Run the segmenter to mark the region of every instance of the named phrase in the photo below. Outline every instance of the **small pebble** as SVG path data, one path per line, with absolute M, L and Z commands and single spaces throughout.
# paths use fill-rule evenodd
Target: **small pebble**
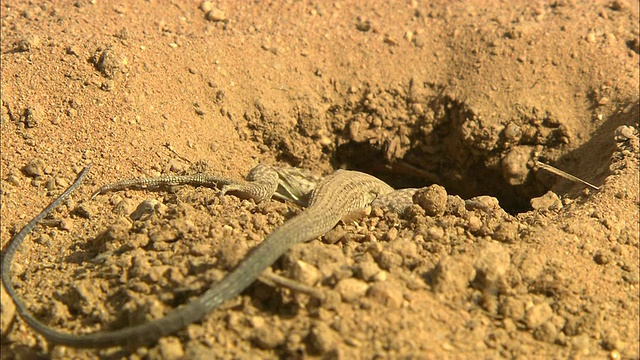
M 16 311 L 15 304 L 11 300 L 6 292 L 6 291 L 3 285 L 0 290 L 0 315 L 0 330 L 2 334 L 6 334 L 14 319 Z
M 208 347 L 199 342 L 192 341 L 186 349 L 186 353 L 183 359 L 212 359 L 219 358 L 220 354 L 210 347 Z M 145 358 L 144 356 L 139 358 Z
M 281 330 L 276 327 L 269 327 L 263 326 L 254 330 L 252 339 L 255 344 L 260 348 L 266 350 L 274 349 L 282 345 L 285 341 L 285 334 Z
M 508 249 L 497 243 L 488 243 L 485 247 L 481 249 L 474 265 L 477 274 L 475 282 L 484 289 L 497 289 L 504 283 L 506 274 L 510 264 L 510 255 Z
M 117 241 L 124 241 L 128 240 L 129 236 L 129 231 L 132 227 L 131 222 L 127 218 L 123 217 L 118 217 L 113 223 L 107 230 L 105 234 L 105 238 L 107 241 L 107 243 L 114 243 Z
M 61 177 L 55 177 L 54 180 L 56 185 L 60 188 L 65 189 L 69 187 L 69 183 L 68 182 L 65 178 Z
M 509 185 L 521 185 L 525 183 L 529 175 L 530 170 L 527 165 L 528 162 L 531 157 L 532 148 L 527 146 L 519 146 L 512 149 L 505 155 L 501 161 L 502 172 L 503 178 L 507 181 Z
M 74 222 L 73 220 L 69 218 L 65 218 L 60 221 L 59 227 L 61 230 L 70 231 L 72 230 L 74 226 Z
M 467 214 L 467 212 L 464 200 L 458 196 L 453 196 L 449 195 L 447 198 L 447 209 L 445 212 L 446 214 L 450 214 L 455 216 L 462 217 Z
M 129 217 L 133 220 L 138 220 L 146 215 L 151 214 L 155 211 L 156 207 L 158 207 L 162 204 L 157 200 L 153 199 L 149 199 L 142 202 L 138 206 L 135 211 L 131 213 Z
M 432 278 L 433 285 L 433 289 L 438 293 L 450 296 L 454 294 L 463 292 L 468 288 L 470 283 L 476 275 L 476 271 L 468 260 L 457 256 L 446 256 L 439 261 L 434 270 Z
M 407 31 L 405 34 L 405 39 L 407 39 L 407 41 L 412 42 L 414 34 L 412 31 Z
M 299 335 L 301 334 L 294 333 L 293 334 L 289 334 L 286 340 L 285 347 L 286 351 L 290 353 L 290 354 L 295 353 L 302 353 L 302 352 L 304 348 L 303 343 L 303 338 Z
M 22 38 L 16 45 L 16 50 L 20 52 L 26 52 L 35 49 L 39 48 L 41 45 L 41 40 L 39 36 L 37 35 L 32 35 Z
M 40 177 L 44 175 L 44 169 L 46 166 L 45 161 L 39 158 L 33 158 L 23 169 L 26 175 L 34 178 L 36 177 Z
M 104 91 L 110 92 L 111 91 L 114 89 L 115 83 L 113 80 L 109 79 L 105 79 L 100 85 L 100 89 Z
M 170 337 L 164 337 L 158 340 L 158 346 L 162 359 L 171 360 L 176 360 L 184 358 L 184 350 L 182 345 L 178 338 L 172 336 Z
M 80 56 L 81 52 L 78 47 L 74 45 L 71 45 L 66 48 L 66 53 L 70 55 Z
M 553 191 L 549 191 L 541 197 L 531 199 L 530 203 L 533 209 L 543 212 L 554 210 L 561 209 L 563 206 L 562 202 L 558 195 L 552 192 Z
M 396 239 L 398 235 L 398 229 L 396 228 L 390 228 L 386 234 L 386 240 L 388 241 L 392 241 Z
M 45 184 L 45 188 L 50 191 L 55 190 L 57 187 L 53 178 L 50 178 Z
M 46 117 L 45 112 L 43 108 L 39 105 L 35 104 L 30 106 L 24 111 L 23 120 L 26 128 L 33 128 L 37 126 Z
M 576 336 L 571 339 L 572 351 L 574 353 L 577 355 L 586 356 L 590 355 L 591 351 L 590 339 L 588 333 L 584 333 Z
M 109 79 L 113 79 L 116 75 L 120 69 L 122 63 L 119 59 L 119 57 L 114 50 L 110 48 L 100 49 L 99 54 L 95 54 L 92 60 L 95 65 L 97 70 L 101 72 L 103 75 Z
M 421 206 L 429 216 L 439 216 L 444 214 L 447 206 L 447 194 L 445 188 L 439 185 L 434 185 L 420 189 L 413 195 L 413 202 Z
M 384 269 L 388 270 L 392 268 L 402 266 L 403 259 L 401 255 L 395 252 L 387 250 L 382 250 L 376 258 L 376 259 L 380 267 Z
M 381 270 L 372 277 L 372 280 L 375 282 L 382 282 L 387 280 L 388 278 L 388 272 Z
M 520 126 L 514 122 L 510 122 L 506 127 L 504 131 L 504 135 L 507 140 L 512 142 L 516 142 L 521 138 L 522 134 L 522 130 Z
M 348 232 L 343 228 L 339 226 L 327 232 L 322 238 L 324 243 L 329 244 L 334 244 L 338 242 L 343 239 Z
M 402 305 L 403 299 L 403 293 L 402 289 L 398 286 L 389 282 L 376 282 L 371 286 L 367 292 L 367 296 L 372 299 L 381 304 L 394 308 L 398 308 Z
M 476 232 L 477 231 L 482 227 L 482 223 L 481 219 L 477 216 L 473 215 L 470 215 L 467 221 L 469 230 L 472 232 Z
M 96 206 L 88 202 L 85 202 L 81 203 L 72 210 L 74 214 L 86 219 L 91 219 L 93 216 L 97 211 Z
M 604 265 L 608 264 L 611 260 L 611 256 L 605 252 L 601 251 L 599 251 L 595 254 L 594 259 L 594 261 L 599 265 Z
M 525 316 L 526 301 L 523 299 L 512 297 L 506 297 L 501 303 L 499 313 L 505 317 L 505 319 L 510 319 L 514 321 L 520 322 Z
M 545 302 L 532 307 L 526 310 L 524 321 L 528 329 L 534 329 L 540 326 L 551 318 L 553 314 L 553 310 L 549 304 Z
M 492 235 L 494 239 L 504 243 L 515 243 L 518 237 L 518 224 L 514 222 L 504 222 L 499 225 Z
M 19 187 L 21 184 L 20 177 L 16 174 L 12 172 L 13 173 L 10 173 L 7 179 L 7 182 L 17 187 Z
M 215 22 L 225 21 L 227 18 L 225 13 L 221 10 L 216 8 L 212 8 L 207 14 L 206 16 L 207 20 Z
M 290 271 L 290 274 L 292 278 L 306 285 L 312 286 L 316 284 L 321 278 L 321 274 L 319 270 L 314 266 L 298 259 L 293 265 Z
M 347 302 L 352 302 L 356 301 L 365 295 L 369 287 L 367 283 L 361 280 L 354 278 L 347 278 L 339 281 L 336 285 L 334 289 L 336 291 L 340 294 L 343 300 Z
M 428 234 L 430 239 L 433 240 L 438 240 L 443 238 L 444 234 L 444 230 L 439 226 L 432 226 L 427 230 L 427 234 Z
M 622 275 L 622 279 L 629 284 L 636 286 L 640 281 L 640 275 L 636 272 L 630 272 L 632 273 L 624 274 Z
M 533 332 L 533 336 L 536 340 L 543 341 L 549 343 L 554 343 L 557 337 L 558 331 L 557 327 L 551 322 L 547 321 L 542 324 L 536 328 Z
M 496 198 L 491 196 L 481 195 L 482 196 L 477 196 L 465 201 L 465 207 L 470 210 L 474 210 L 475 209 L 480 210 L 486 212 L 490 212 L 501 209 L 499 204 L 499 200 Z
M 200 6 L 200 9 L 205 13 L 207 13 L 213 9 L 213 3 L 210 1 L 203 1 Z
M 309 343 L 315 350 L 321 354 L 327 353 L 335 349 L 337 345 L 338 341 L 338 336 L 326 323 L 322 322 L 316 322 L 312 328 L 309 334 Z
M 205 335 L 205 330 L 203 326 L 199 324 L 191 324 L 186 328 L 186 332 L 187 334 L 189 339 L 193 340 L 198 339 Z
M 376 262 L 370 261 L 365 261 L 367 262 L 362 262 L 358 264 L 358 275 L 361 279 L 365 281 L 369 281 L 377 274 L 382 271 L 379 267 Z

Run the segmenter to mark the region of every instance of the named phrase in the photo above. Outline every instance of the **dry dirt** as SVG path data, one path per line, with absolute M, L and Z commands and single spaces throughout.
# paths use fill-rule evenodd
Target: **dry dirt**
M 274 271 L 312 285 L 327 295 L 324 300 L 259 282 L 200 322 L 147 348 L 92 351 L 50 346 L 19 319 L 2 291 L 2 358 L 223 358 L 586 358 L 635 359 L 639 358 L 638 173 L 639 60 L 638 1 L 397 1 L 220 1 L 204 11 L 201 1 L 2 1 L 2 183 L 1 232 L 3 249 L 14 233 L 71 183 L 83 165 L 94 163 L 89 179 L 25 244 L 13 267 L 15 286 L 38 317 L 51 326 L 76 333 L 114 329 L 156 318 L 201 293 L 233 266 L 268 233 L 300 209 L 277 201 L 259 204 L 229 196 L 220 199 L 212 189 L 183 187 L 166 191 L 128 191 L 88 198 L 98 186 L 118 179 L 203 170 L 240 178 L 256 163 L 292 165 L 322 175 L 339 168 L 358 169 L 380 177 L 395 187 L 442 185 L 450 196 L 432 188 L 439 206 L 414 207 L 402 216 L 379 210 L 360 220 L 340 225 L 321 239 L 296 246 L 274 265 Z M 598 191 L 534 167 L 537 158 L 600 187 Z M 154 200 L 155 210 L 132 219 L 129 215 L 145 200 Z

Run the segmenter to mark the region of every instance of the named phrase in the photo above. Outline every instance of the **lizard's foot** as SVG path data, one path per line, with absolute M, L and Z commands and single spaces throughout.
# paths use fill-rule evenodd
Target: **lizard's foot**
M 240 196 L 252 199 L 258 203 L 264 201 L 269 200 L 274 195 L 278 188 L 279 180 L 278 174 L 273 167 L 265 165 L 259 164 L 252 169 L 247 176 L 247 181 L 241 181 L 225 184 L 221 189 L 220 195 L 224 195 L 228 192 L 232 192 Z
M 271 199 L 272 196 L 275 190 L 265 184 L 257 182 L 245 182 L 241 183 L 237 183 L 224 185 L 221 189 L 219 196 L 223 196 L 229 192 L 230 192 L 239 197 L 253 199 L 257 203 Z

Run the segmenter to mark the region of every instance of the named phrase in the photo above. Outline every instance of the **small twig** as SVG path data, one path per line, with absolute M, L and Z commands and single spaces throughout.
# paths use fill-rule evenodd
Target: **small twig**
M 325 296 L 323 292 L 319 289 L 308 286 L 301 283 L 282 276 L 276 274 L 269 268 L 262 273 L 258 279 L 262 282 L 274 287 L 277 286 L 285 287 L 295 291 L 309 295 L 320 300 L 323 300 Z
M 165 143 L 162 145 L 166 148 L 180 159 L 190 164 L 192 164 L 192 162 L 188 159 L 184 157 L 177 153 L 177 152 L 169 142 Z
M 539 168 L 546 170 L 554 174 L 574 182 L 579 182 L 592 188 L 599 191 L 599 187 L 592 184 L 577 177 L 565 172 L 550 165 L 536 160 L 535 163 Z

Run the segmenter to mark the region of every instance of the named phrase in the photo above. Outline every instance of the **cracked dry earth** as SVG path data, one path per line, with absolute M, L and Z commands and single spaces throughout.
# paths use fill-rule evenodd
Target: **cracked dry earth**
M 37 318 L 57 329 L 78 334 L 120 328 L 159 317 L 195 297 L 230 270 L 273 229 L 303 209 L 277 200 L 259 204 L 229 196 L 219 197 L 215 189 L 182 187 L 152 191 L 125 191 L 89 198 L 97 187 L 118 179 L 202 171 L 240 178 L 258 162 L 299 167 L 321 176 L 340 168 L 358 169 L 379 177 L 395 187 L 427 187 L 410 210 L 401 216 L 376 208 L 369 215 L 341 224 L 320 239 L 295 246 L 272 267 L 275 272 L 321 291 L 323 299 L 257 281 L 242 294 L 197 323 L 150 346 L 133 349 L 81 350 L 49 345 L 21 321 L 3 288 L 1 305 L 2 359 L 65 358 L 197 359 L 224 358 L 453 358 L 510 358 L 637 359 L 639 355 L 638 175 L 639 41 L 637 1 L 419 1 L 246 1 L 28 1 L 2 1 L 1 235 L 3 250 L 16 232 L 70 184 L 84 164 L 95 164 L 85 184 L 29 237 L 13 266 L 13 283 Z M 539 169 L 535 161 L 551 164 L 596 186 L 598 190 Z

